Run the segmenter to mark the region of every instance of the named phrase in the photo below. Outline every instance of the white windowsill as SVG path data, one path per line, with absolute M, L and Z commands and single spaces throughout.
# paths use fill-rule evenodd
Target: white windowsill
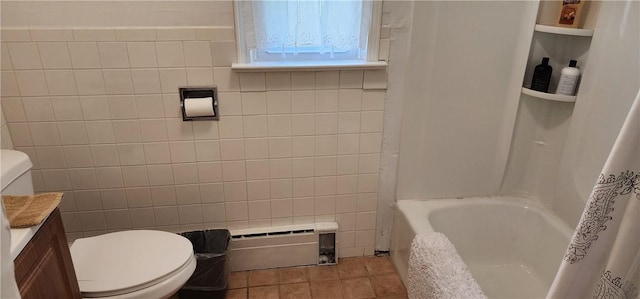
M 389 64 L 385 61 L 289 61 L 287 62 L 265 62 L 243 63 L 233 63 L 231 69 L 237 72 L 254 72 L 277 71 L 311 71 L 334 70 L 355 70 L 378 69 L 385 69 Z

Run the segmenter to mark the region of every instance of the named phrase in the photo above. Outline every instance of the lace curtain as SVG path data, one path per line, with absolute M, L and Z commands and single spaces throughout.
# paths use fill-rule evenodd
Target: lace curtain
M 371 13 L 371 5 L 365 0 L 268 0 L 266 1 L 243 1 L 243 7 L 244 29 L 248 48 L 265 57 L 270 55 L 277 56 L 295 56 L 299 54 L 321 54 L 325 58 L 333 58 L 340 55 L 359 56 L 350 58 L 359 58 L 365 52 Z

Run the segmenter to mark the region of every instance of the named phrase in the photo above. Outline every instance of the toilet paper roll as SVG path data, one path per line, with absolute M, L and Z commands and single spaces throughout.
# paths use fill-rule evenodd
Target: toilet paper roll
M 187 117 L 194 117 L 211 116 L 215 115 L 213 108 L 213 97 L 207 97 L 205 98 L 188 98 L 184 100 L 185 113 Z

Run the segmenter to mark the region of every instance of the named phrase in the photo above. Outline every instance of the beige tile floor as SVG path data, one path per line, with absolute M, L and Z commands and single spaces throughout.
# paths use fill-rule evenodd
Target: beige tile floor
M 231 272 L 226 299 L 306 299 L 338 299 L 383 298 L 394 299 L 407 298 L 407 292 L 389 257 L 361 257 L 340 259 L 338 266 L 311 266 L 237 272 Z

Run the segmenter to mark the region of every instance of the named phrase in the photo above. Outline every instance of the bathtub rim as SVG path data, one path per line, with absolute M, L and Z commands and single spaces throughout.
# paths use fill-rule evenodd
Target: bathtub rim
M 432 213 L 442 209 L 458 206 L 488 204 L 517 206 L 531 211 L 541 216 L 547 221 L 555 227 L 559 228 L 563 234 L 567 235 L 567 240 L 571 237 L 574 230 L 563 220 L 550 209 L 546 207 L 539 202 L 528 197 L 510 196 L 494 196 L 492 197 L 477 197 L 455 198 L 433 199 L 405 199 L 396 201 L 396 210 L 404 214 L 405 218 L 413 232 L 414 235 L 436 231 L 432 226 L 429 217 Z

